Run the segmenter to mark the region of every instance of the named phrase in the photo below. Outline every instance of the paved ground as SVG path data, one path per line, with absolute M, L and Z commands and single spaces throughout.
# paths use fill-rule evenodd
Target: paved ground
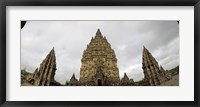
M 161 86 L 179 86 L 179 74 L 178 74 L 174 76 L 173 75 L 172 79 L 161 84 Z
M 178 74 L 174 76 L 173 75 L 172 79 L 161 84 L 161 86 L 179 86 L 179 74 Z M 26 81 L 25 81 L 20 85 L 23 86 L 34 86 L 32 85 Z
M 22 86 L 33 86 L 33 85 L 27 82 L 25 82 L 20 85 Z

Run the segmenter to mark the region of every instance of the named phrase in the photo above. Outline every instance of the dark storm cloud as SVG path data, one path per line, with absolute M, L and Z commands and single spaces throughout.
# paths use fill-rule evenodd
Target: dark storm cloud
M 118 65 L 120 72 L 120 77 L 122 77 L 125 71 L 132 78 L 136 81 L 143 79 L 142 60 L 142 50 L 144 45 L 165 69 L 171 69 L 179 64 L 179 27 L 176 21 L 28 21 L 25 26 L 21 31 L 21 68 L 25 68 L 31 72 L 33 72 L 39 65 L 53 47 L 55 47 L 57 67 L 55 78 L 58 82 L 65 83 L 66 79 L 68 81 L 74 72 L 79 79 L 79 74 L 80 70 L 82 54 L 87 45 L 90 41 L 92 37 L 94 37 L 98 27 L 101 31 L 101 32 L 108 40 L 112 47 L 115 51 L 118 61 Z

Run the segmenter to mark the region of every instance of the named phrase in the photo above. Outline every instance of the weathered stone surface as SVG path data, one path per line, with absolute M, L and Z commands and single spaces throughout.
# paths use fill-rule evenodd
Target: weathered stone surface
M 142 66 L 145 77 L 144 80 L 143 80 L 139 83 L 142 83 L 139 85 L 148 85 L 155 86 L 159 85 L 167 80 L 171 79 L 170 78 L 170 74 L 164 70 L 162 66 L 159 67 L 158 62 L 156 60 L 148 50 L 144 47 L 143 48 L 143 59 Z
M 174 85 L 178 84 L 177 80 L 179 80 L 177 78 L 173 79 L 171 73 L 164 69 L 160 64 L 160 67 L 158 63 L 156 60 L 148 50 L 144 47 L 143 46 L 142 64 L 142 68 L 145 76 L 143 80 L 136 82 L 134 82 L 134 80 L 129 78 L 126 73 L 124 73 L 124 77 L 120 80 L 119 75 L 119 70 L 117 66 L 117 59 L 114 51 L 111 47 L 110 43 L 107 41 L 106 37 L 102 35 L 99 29 L 98 29 L 94 38 L 92 37 L 91 41 L 90 42 L 87 46 L 83 53 L 81 61 L 80 76 L 79 81 L 75 76 L 75 74 L 72 75 L 71 79 L 66 81 L 65 86 L 77 86 L 81 85 L 88 86 L 129 86 L 133 85 L 142 86 L 153 86 L 171 84 L 169 85 Z M 21 77 L 22 81 L 22 83 L 26 85 L 45 86 L 60 86 L 61 84 L 55 81 L 54 78 L 56 70 L 56 60 L 54 48 L 53 48 L 42 62 L 40 65 L 40 67 L 35 69 L 34 73 L 26 76 L 22 75 Z
M 162 83 L 161 82 L 161 86 L 178 86 L 179 84 L 179 74 L 175 75 L 170 77 L 172 78 Z
M 73 86 L 78 86 L 78 81 L 75 76 L 75 74 L 73 74 L 68 85 Z
M 56 60 L 54 48 L 53 48 L 46 57 L 40 65 L 40 67 L 35 70 L 31 77 L 28 77 L 27 79 L 29 82 L 30 83 L 33 85 L 38 86 L 43 86 L 60 85 L 60 83 L 56 82 L 54 79 L 55 74 L 56 70 Z
M 80 77 L 79 81 L 80 85 L 119 85 L 120 81 L 119 76 L 119 71 L 117 65 L 117 59 L 114 51 L 111 47 L 110 42 L 109 44 L 105 36 L 103 37 L 99 29 L 98 29 L 94 38 L 92 36 L 92 38 L 90 42 L 87 46 L 86 50 L 84 50 L 83 55 L 81 61 L 82 64 L 80 70 Z
M 124 76 L 121 80 L 121 85 L 124 86 L 134 85 L 134 83 L 133 79 L 129 79 L 129 78 L 126 73 L 124 73 Z

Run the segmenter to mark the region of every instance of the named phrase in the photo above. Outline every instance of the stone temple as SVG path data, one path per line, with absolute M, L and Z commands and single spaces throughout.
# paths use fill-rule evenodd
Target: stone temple
M 79 84 L 82 85 L 103 86 L 110 85 L 108 86 L 116 85 L 120 85 L 119 68 L 118 70 L 117 63 L 117 59 L 114 51 L 111 47 L 110 43 L 107 41 L 106 37 L 102 35 L 99 29 L 98 29 L 94 38 L 92 37 L 91 41 L 90 42 L 87 46 L 86 50 L 84 50 L 81 61 L 80 75 Z
M 143 48 L 142 64 L 142 66 L 145 77 L 143 81 L 143 84 L 141 85 L 145 85 L 150 86 L 148 85 L 155 86 L 160 85 L 162 83 L 170 79 L 171 79 L 171 77 L 169 73 L 163 69 L 163 67 L 158 65 L 158 62 L 156 60 L 148 50 L 144 47 Z
M 39 70 L 37 67 L 36 69 L 32 75 L 28 77 L 27 78 L 27 79 L 29 82 L 30 83 L 33 85 L 38 86 L 45 86 L 60 85 L 59 83 L 54 80 L 55 73 L 56 69 L 56 60 L 54 48 L 53 48 L 46 57 L 40 65 Z
M 117 59 L 114 51 L 105 36 L 102 35 L 99 29 L 98 29 L 94 38 L 92 37 L 91 41 L 90 42 L 87 46 L 83 53 L 81 61 L 80 73 L 80 77 L 78 80 L 75 76 L 75 74 L 72 75 L 71 79 L 66 81 L 65 86 L 131 86 L 135 85 L 140 86 L 157 86 L 173 78 L 172 77 L 171 74 L 165 70 L 163 68 L 156 60 L 149 51 L 144 47 L 143 46 L 142 59 L 142 68 L 140 69 L 143 69 L 144 76 L 143 80 L 142 80 L 138 82 L 134 82 L 134 80 L 128 77 L 128 76 L 125 72 L 124 75 L 120 80 L 119 74 L 119 70 L 117 64 Z M 54 78 L 56 70 L 56 60 L 54 48 L 53 48 L 42 62 L 39 68 L 36 68 L 35 72 L 26 78 L 28 82 L 32 85 L 37 86 L 57 86 L 61 85 L 60 83 L 56 82 Z

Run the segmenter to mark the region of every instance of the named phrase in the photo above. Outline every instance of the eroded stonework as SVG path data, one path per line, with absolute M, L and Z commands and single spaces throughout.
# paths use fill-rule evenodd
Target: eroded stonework
M 36 69 L 32 75 L 30 76 L 32 77 L 28 77 L 27 81 L 28 79 L 29 82 L 30 83 L 33 85 L 38 86 L 45 86 L 60 85 L 59 83 L 54 80 L 55 73 L 56 69 L 56 60 L 54 48 L 53 48 L 46 57 L 40 65 L 39 70 L 37 67 Z
M 73 74 L 68 85 L 73 86 L 78 86 L 78 81 L 75 76 L 75 74 Z
M 121 84 L 119 85 L 126 86 L 134 85 L 134 83 L 133 79 L 129 79 L 129 78 L 126 73 L 124 73 L 124 76 L 121 80 Z
M 160 64 L 160 67 L 158 63 L 156 60 L 148 50 L 144 47 L 143 46 L 142 63 L 142 67 L 144 74 L 144 79 L 140 81 L 136 82 L 132 79 L 131 80 L 125 72 L 123 76 L 120 81 L 119 72 L 119 70 L 117 64 L 117 59 L 114 51 L 111 47 L 110 43 L 107 41 L 106 37 L 102 35 L 99 29 L 98 29 L 94 38 L 92 37 L 91 41 L 90 42 L 87 46 L 83 53 L 81 61 L 80 76 L 79 80 L 75 76 L 75 74 L 72 75 L 71 79 L 66 81 L 65 86 L 131 86 L 135 85 L 140 86 L 155 86 L 160 85 L 171 84 L 172 82 L 171 81 L 167 83 L 166 82 L 172 79 L 171 73 L 164 69 Z M 56 82 L 54 78 L 56 70 L 56 60 L 54 48 L 53 48 L 42 62 L 40 65 L 40 67 L 35 69 L 34 73 L 29 75 L 26 79 L 31 85 L 40 86 L 57 86 L 61 85 L 60 83 Z M 172 81 L 177 81 L 177 78 Z
M 170 74 L 166 71 L 165 71 L 161 65 L 159 68 L 158 62 L 156 60 L 148 50 L 144 47 L 143 46 L 143 50 L 142 65 L 143 71 L 145 76 L 144 80 L 142 80 L 140 85 L 145 85 L 150 86 L 148 85 L 155 86 L 160 85 L 162 83 L 170 79 L 171 79 L 171 78 Z
M 110 43 L 107 41 L 106 37 L 102 35 L 99 29 L 98 29 L 94 38 L 92 37 L 91 41 L 90 42 L 87 46 L 86 50 L 84 50 L 83 55 L 81 61 L 80 75 L 79 84 L 82 85 L 119 85 L 120 81 L 119 75 L 119 71 L 117 65 L 117 59 L 114 51 L 111 47 Z

